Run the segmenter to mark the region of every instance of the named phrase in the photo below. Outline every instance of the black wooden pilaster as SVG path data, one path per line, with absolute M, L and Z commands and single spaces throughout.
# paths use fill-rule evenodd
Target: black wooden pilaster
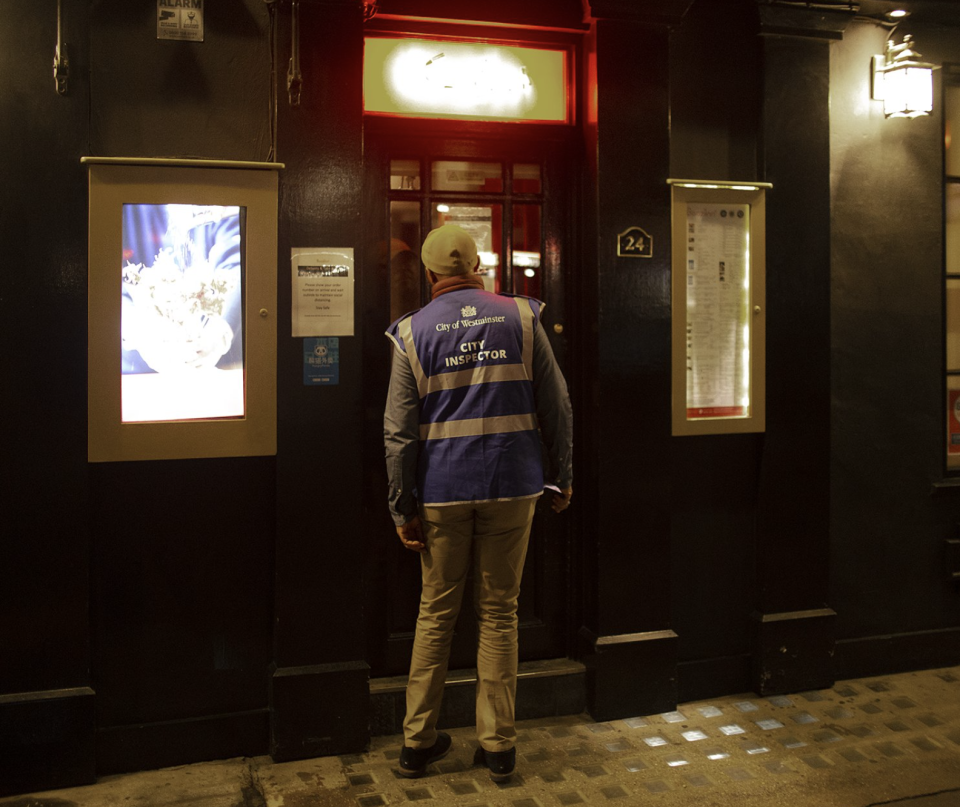
M 584 384 L 588 402 L 581 421 L 584 448 L 579 479 L 589 475 L 586 505 L 595 516 L 594 529 L 585 530 L 584 566 L 588 582 L 584 606 L 584 638 L 588 676 L 588 708 L 595 718 L 603 720 L 673 709 L 677 698 L 677 640 L 670 623 L 670 193 L 666 183 L 669 160 L 669 23 L 678 21 L 690 2 L 596 3 L 588 64 L 595 64 L 595 75 L 588 76 L 587 95 L 595 94 L 595 107 L 588 103 L 587 121 L 588 175 L 585 184 L 593 194 L 583 214 L 587 230 L 583 243 L 595 245 L 585 252 L 584 309 L 596 315 L 581 327 L 590 347 L 585 351 Z M 654 239 L 652 258 L 617 257 L 617 235 L 633 225 L 641 227 Z
M 764 72 L 761 158 L 763 178 L 774 184 L 767 201 L 767 429 L 764 440 L 757 515 L 757 567 L 758 591 L 753 669 L 754 687 L 762 695 L 828 686 L 833 682 L 832 656 L 835 615 L 828 605 L 830 478 L 830 237 L 829 40 L 838 38 L 851 15 L 848 9 L 818 11 L 767 4 L 760 4 Z
M 356 437 L 363 429 L 361 317 L 356 317 L 354 336 L 340 336 L 340 384 L 320 389 L 303 386 L 303 339 L 291 337 L 290 254 L 293 247 L 354 247 L 357 269 L 361 274 L 359 213 L 362 199 L 362 87 L 363 25 L 361 4 L 342 0 L 338 2 L 303 2 L 300 7 L 302 88 L 299 108 L 290 106 L 284 74 L 278 76 L 279 130 L 278 159 L 287 166 L 281 174 L 278 274 L 278 422 L 274 669 L 270 682 L 271 754 L 277 760 L 362 751 L 369 738 L 369 670 L 365 661 L 362 622 L 362 470 Z M 280 42 L 290 43 L 291 15 L 281 13 Z

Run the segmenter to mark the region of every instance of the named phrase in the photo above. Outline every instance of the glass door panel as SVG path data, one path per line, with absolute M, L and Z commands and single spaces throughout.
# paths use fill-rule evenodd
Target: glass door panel
M 514 293 L 541 299 L 542 280 L 541 241 L 541 206 L 536 204 L 514 204 L 513 211 L 512 275 Z
M 420 203 L 416 201 L 390 201 L 390 231 L 389 262 L 390 288 L 390 322 L 394 321 L 405 314 L 421 306 L 421 267 L 419 255 L 419 246 L 421 242 L 420 227 Z
M 513 192 L 519 194 L 538 194 L 542 191 L 541 174 L 541 168 L 539 164 L 518 163 L 513 166 Z
M 390 190 L 420 190 L 420 164 L 419 160 L 391 160 L 390 165 Z
M 502 164 L 493 162 L 449 161 L 437 161 L 432 164 L 432 190 L 437 191 L 483 192 L 499 193 L 503 191 Z

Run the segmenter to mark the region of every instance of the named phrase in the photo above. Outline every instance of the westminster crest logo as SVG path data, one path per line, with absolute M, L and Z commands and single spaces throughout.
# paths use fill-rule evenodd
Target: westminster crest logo
M 461 317 L 473 317 L 477 315 L 477 309 L 473 306 L 465 306 L 461 308 Z

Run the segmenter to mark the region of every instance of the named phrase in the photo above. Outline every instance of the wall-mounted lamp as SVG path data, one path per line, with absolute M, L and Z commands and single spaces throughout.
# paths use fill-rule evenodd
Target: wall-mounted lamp
M 872 96 L 874 100 L 883 100 L 885 117 L 915 117 L 931 114 L 933 107 L 933 89 L 932 72 L 935 65 L 921 61 L 921 55 L 913 49 L 914 39 L 908 34 L 900 45 L 894 45 L 891 39 L 887 41 L 885 55 L 875 55 L 872 60 Z

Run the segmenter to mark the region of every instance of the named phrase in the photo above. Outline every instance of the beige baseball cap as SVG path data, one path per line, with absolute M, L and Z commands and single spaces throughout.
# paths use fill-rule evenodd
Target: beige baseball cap
M 458 275 L 473 272 L 478 262 L 478 255 L 475 241 L 467 232 L 457 225 L 446 224 L 429 232 L 424 241 L 421 253 L 422 260 L 426 268 L 439 275 Z

